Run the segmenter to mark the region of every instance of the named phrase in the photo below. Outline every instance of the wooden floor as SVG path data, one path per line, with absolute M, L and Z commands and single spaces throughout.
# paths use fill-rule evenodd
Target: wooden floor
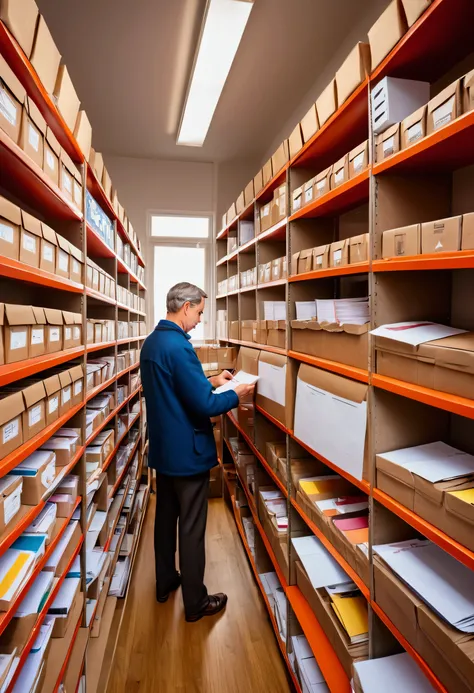
M 287 679 L 286 672 L 266 609 L 255 582 L 231 513 L 221 498 L 210 501 L 207 535 L 207 558 L 206 583 L 210 593 L 221 591 L 228 593 L 229 600 L 226 610 L 220 616 L 205 618 L 194 624 L 185 623 L 180 590 L 164 605 L 156 603 L 153 552 L 153 526 L 155 499 L 152 495 L 149 506 L 133 576 L 110 681 L 107 693 L 289 693 L 292 689 Z

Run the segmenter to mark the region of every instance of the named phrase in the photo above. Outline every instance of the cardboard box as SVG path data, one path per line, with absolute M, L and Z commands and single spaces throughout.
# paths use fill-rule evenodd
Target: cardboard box
M 274 175 L 272 159 L 270 158 L 265 164 L 263 167 L 262 171 L 263 179 L 263 185 L 264 187 L 270 182 Z
M 462 235 L 461 250 L 469 250 L 474 249 L 474 213 L 463 214 Z
M 30 457 L 37 459 L 42 463 L 38 470 L 34 476 L 23 476 L 22 504 L 34 506 L 40 503 L 43 495 L 47 492 L 54 480 L 56 474 L 55 465 L 55 456 L 53 452 L 47 451 L 36 451 Z
M 30 60 L 45 89 L 49 94 L 53 93 L 60 64 L 61 56 L 56 46 L 43 16 L 40 15 Z
M 455 120 L 462 114 L 462 94 L 461 90 L 462 84 L 462 79 L 459 79 L 443 90 L 435 97 L 429 101 L 427 108 L 427 135 L 433 132 Z
M 23 443 L 23 432 L 22 417 L 25 407 L 23 396 L 21 391 L 9 393 L 0 393 L 0 459 L 2 459 L 17 448 Z
M 22 477 L 12 475 L 3 476 L 3 487 L 0 493 L 0 536 L 2 535 L 13 520 L 17 515 L 21 506 L 21 497 L 23 481 Z
M 256 175 L 254 178 L 254 193 L 256 197 L 264 187 L 263 178 L 263 169 L 261 169 Z
M 31 326 L 30 332 L 29 351 L 29 357 L 32 358 L 46 354 L 46 337 L 45 333 L 46 329 L 46 321 L 44 309 L 40 307 L 32 307 L 33 312 L 35 319 L 35 324 Z
M 463 109 L 464 113 L 471 112 L 469 111 L 474 110 L 474 69 L 465 75 L 464 80 L 464 88 Z
M 0 254 L 15 260 L 19 260 L 20 244 L 20 231 L 22 224 L 21 212 L 20 208 L 5 198 L 0 195 Z
M 246 209 L 253 201 L 254 199 L 254 182 L 252 179 L 247 185 L 244 190 L 244 205 Z
M 341 326 L 337 325 L 322 325 L 316 320 L 293 320 L 291 324 L 292 332 L 292 349 L 298 352 L 342 363 L 366 370 L 368 369 L 368 333 L 369 325 L 357 325 L 345 324 Z
M 337 267 L 347 265 L 349 262 L 349 244 L 347 239 L 332 243 L 330 246 L 330 267 Z
M 401 124 L 401 148 L 405 149 L 426 136 L 426 122 L 427 106 L 425 105 L 403 120 Z
M 289 159 L 289 146 L 288 141 L 286 138 L 280 145 L 272 157 L 272 166 L 273 176 L 280 172 L 283 167 L 288 163 Z
M 338 107 L 338 100 L 336 86 L 336 81 L 334 78 L 323 91 L 316 101 L 316 108 L 318 116 L 319 127 L 322 127 L 326 122 L 336 111 Z
M 78 208 L 82 209 L 82 190 L 81 175 L 69 155 L 63 150 L 61 150 L 60 165 L 60 188 L 68 200 L 74 203 Z
M 265 345 L 267 344 L 268 329 L 267 325 L 267 321 L 263 320 L 254 321 L 253 326 L 253 340 L 256 344 Z
M 369 154 L 368 139 L 360 145 L 349 152 L 348 158 L 349 160 L 349 178 L 351 179 L 363 172 L 369 166 Z
M 20 3 L 13 0 L 3 0 L 0 4 L 0 20 L 3 21 L 15 38 L 24 52 L 28 59 L 31 55 L 39 11 L 35 0 L 24 0 Z
M 63 332 L 63 318 L 61 310 L 46 308 L 44 309 L 47 327 L 46 330 L 46 353 L 55 353 L 62 350 Z
M 42 165 L 42 169 L 55 185 L 59 187 L 59 160 L 61 147 L 58 141 L 48 125 L 46 129 L 44 144 L 44 152 Z
M 318 114 L 316 105 L 317 104 L 313 103 L 309 110 L 300 123 L 303 142 L 305 143 L 311 139 L 318 130 L 319 128 Z
M 100 184 L 102 181 L 102 177 L 103 173 L 104 165 L 103 157 L 101 153 L 96 151 L 91 148 L 91 158 L 89 163 L 93 169 L 97 179 Z
M 294 362 L 282 355 L 262 351 L 259 358 L 258 367 L 259 380 L 257 386 L 256 404 L 288 428 L 292 429 L 293 421 L 296 371 Z
M 229 324 L 229 339 L 235 340 L 239 340 L 240 338 L 240 322 L 238 321 L 230 321 Z
M 71 132 L 74 130 L 80 106 L 80 101 L 77 95 L 67 69 L 66 65 L 62 64 L 59 68 L 53 95 L 56 105 L 66 124 Z
M 57 248 L 58 244 L 56 234 L 54 230 L 43 222 L 41 225 L 42 235 L 40 243 L 40 258 L 39 267 L 43 270 L 54 274 L 56 270 L 57 254 Z
M 86 160 L 88 160 L 90 156 L 92 137 L 92 129 L 87 114 L 84 110 L 79 110 L 74 128 L 74 136 Z
M 304 184 L 303 189 L 303 207 L 312 203 L 314 199 L 314 177 Z
M 102 178 L 101 180 L 102 186 L 107 197 L 110 199 L 112 194 L 112 184 L 110 176 L 105 166 L 106 165 L 104 165 L 102 173 Z
M 57 233 L 58 250 L 57 248 L 57 259 L 56 274 L 65 278 L 68 279 L 70 278 L 70 245 L 68 241 L 63 237 Z
M 397 123 L 375 137 L 376 162 L 380 162 L 396 153 L 400 151 L 400 132 L 401 124 Z
M 277 188 L 274 192 L 273 200 L 271 206 L 271 227 L 286 218 L 287 214 L 287 202 L 286 183 Z
M 371 55 L 371 67 L 372 71 L 376 68 L 395 46 L 405 33 L 407 29 L 406 20 L 401 5 L 400 0 L 393 0 L 368 32 Z
M 291 273 L 293 276 L 299 274 L 311 271 L 313 266 L 312 253 L 312 249 L 308 249 L 299 252 L 292 255 L 291 264 Z
M 383 232 L 382 241 L 382 255 L 383 259 L 395 257 L 420 255 L 421 251 L 421 224 L 414 224 L 414 225 L 388 230 Z
M 26 442 L 32 438 L 46 426 L 46 416 L 45 412 L 46 394 L 43 381 L 38 381 L 23 389 L 22 392 L 25 404 L 25 409 L 22 414 L 23 422 L 23 441 Z
M 63 349 L 68 349 L 74 346 L 73 331 L 74 319 L 73 314 L 67 311 L 62 311 L 63 317 L 63 325 L 64 323 L 63 332 Z
M 301 209 L 303 205 L 303 196 L 304 190 L 303 186 L 296 188 L 292 193 L 292 213 L 294 213 Z
M 19 257 L 20 261 L 33 267 L 39 267 L 40 261 L 40 248 L 42 235 L 41 222 L 35 217 L 22 210 L 21 212 L 22 220 L 22 227 L 20 233 L 20 252 Z
M 349 263 L 352 264 L 362 262 L 367 262 L 369 258 L 369 233 L 368 233 L 349 238 Z
M 285 350 L 286 344 L 286 320 L 275 320 L 273 321 L 267 321 L 267 345 L 277 347 Z
M 41 168 L 43 167 L 44 151 L 44 140 L 46 132 L 46 122 L 35 103 L 27 96 L 23 110 L 21 130 L 19 141 L 19 145 L 28 156 Z
M 282 262 L 283 258 L 278 258 L 274 260 L 273 260 L 271 264 L 272 268 L 271 280 L 274 281 L 278 280 L 281 278 L 282 268 Z
M 31 306 L 27 306 L 12 304 L 5 304 L 4 333 L 4 355 L 6 364 L 18 362 L 29 358 L 29 347 L 31 326 L 35 324 L 35 317 Z
M 0 57 L 0 97 L 4 106 L 0 112 L 0 126 L 15 143 L 18 144 L 20 137 L 22 119 L 23 105 L 26 99 L 26 91 L 1 54 Z
M 314 248 L 312 253 L 313 257 L 313 269 L 318 270 L 327 269 L 329 266 L 329 257 L 330 245 L 324 245 Z
M 83 280 L 83 273 L 84 257 L 82 251 L 75 246 L 71 243 L 69 245 L 70 256 L 69 277 L 74 282 L 82 284 Z M 104 289 L 102 293 L 105 293 L 105 284 L 103 288 Z
M 371 66 L 370 45 L 359 41 L 336 73 L 337 98 L 339 106 L 343 104 L 346 100 L 365 79 L 370 74 Z
M 299 122 L 292 132 L 290 136 L 288 141 L 289 147 L 289 154 L 291 160 L 299 153 L 303 146 L 303 138 L 301 125 Z
M 262 206 L 260 210 L 260 234 L 272 227 L 272 203 L 267 203 Z
M 70 372 L 67 370 L 58 373 L 61 389 L 60 394 L 59 415 L 62 416 L 70 410 L 72 406 L 72 400 L 73 394 L 71 378 Z
M 240 330 L 241 337 L 240 338 L 242 341 L 251 342 L 253 341 L 253 320 L 245 320 L 241 321 Z
M 60 394 L 61 388 L 60 380 L 58 375 L 55 374 L 43 380 L 43 384 L 46 392 L 46 426 L 48 426 L 59 417 Z
M 244 192 L 242 192 L 237 199 L 236 204 L 236 209 L 237 215 L 239 215 L 245 210 Z
M 432 0 L 402 0 L 402 3 L 406 18 L 407 19 L 408 27 L 411 27 L 415 22 L 425 11 L 430 5 Z
M 422 254 L 431 254 L 441 252 L 458 251 L 461 247 L 461 239 L 462 219 L 461 215 L 449 218 L 421 224 L 421 250 Z
M 329 192 L 331 188 L 331 181 L 333 168 L 331 165 L 330 167 L 321 172 L 315 177 L 314 181 L 314 195 L 315 199 L 319 198 Z
M 332 170 L 330 186 L 332 190 L 341 185 L 349 180 L 349 158 L 347 153 L 346 155 L 333 165 Z

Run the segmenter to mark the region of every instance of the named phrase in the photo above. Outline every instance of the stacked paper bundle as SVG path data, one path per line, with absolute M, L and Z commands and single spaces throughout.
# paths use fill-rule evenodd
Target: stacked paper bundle
M 320 324 L 326 323 L 344 325 L 342 324 L 363 325 L 370 322 L 369 298 L 363 298 L 316 300 L 316 309 L 317 319 Z

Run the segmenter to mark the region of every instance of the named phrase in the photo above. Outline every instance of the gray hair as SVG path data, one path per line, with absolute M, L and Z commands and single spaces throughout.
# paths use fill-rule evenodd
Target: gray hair
M 192 284 L 186 282 L 182 282 L 173 286 L 168 292 L 166 300 L 167 313 L 177 313 L 187 301 L 193 306 L 199 304 L 203 298 L 207 298 L 207 294 L 200 288 Z

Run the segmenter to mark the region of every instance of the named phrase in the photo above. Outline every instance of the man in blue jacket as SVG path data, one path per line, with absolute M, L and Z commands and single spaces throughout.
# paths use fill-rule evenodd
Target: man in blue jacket
M 204 583 L 205 559 L 205 533 L 207 518 L 207 499 L 209 483 L 209 470 L 217 464 L 217 454 L 210 418 L 228 412 L 253 391 L 253 386 L 241 385 L 234 389 L 216 395 L 212 390 L 233 377 L 226 371 L 213 378 L 207 379 L 187 333 L 200 322 L 207 296 L 200 288 L 188 283 L 180 283 L 171 288 L 167 296 L 167 316 L 145 340 L 140 357 L 141 375 L 146 403 L 149 435 L 149 466 L 157 472 L 157 491 L 155 525 L 156 588 L 158 602 L 164 602 L 181 584 L 186 620 L 194 622 L 205 616 L 219 613 L 226 606 L 227 596 L 222 593 L 209 596 Z M 178 518 L 179 522 L 179 574 L 175 562 Z

